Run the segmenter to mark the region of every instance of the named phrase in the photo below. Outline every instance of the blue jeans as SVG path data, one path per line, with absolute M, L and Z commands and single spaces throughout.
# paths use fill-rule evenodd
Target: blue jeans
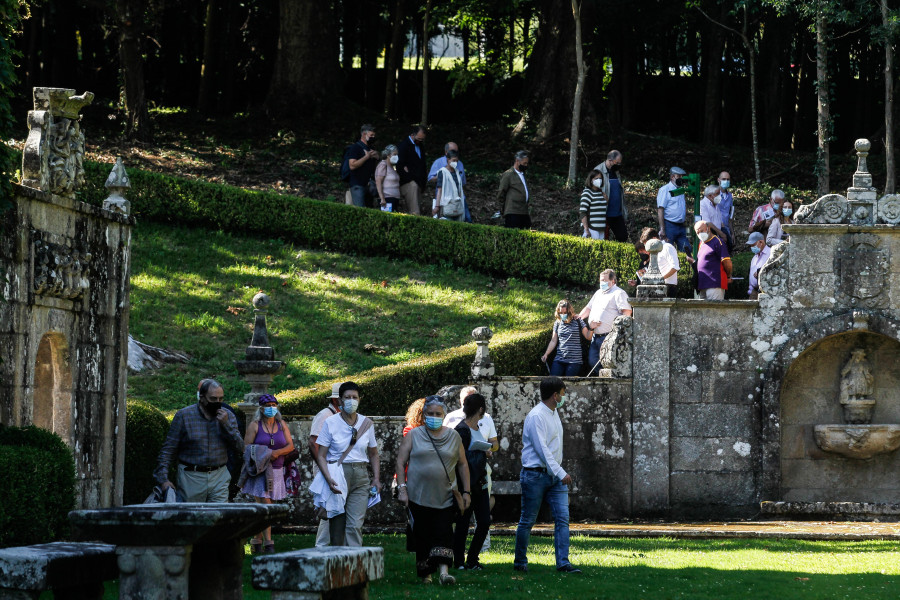
M 354 206 L 361 207 L 366 207 L 366 201 L 367 191 L 366 186 L 360 185 L 350 185 L 350 190 L 352 201 Z
M 556 563 L 557 568 L 570 564 L 568 555 L 570 543 L 568 487 L 555 476 L 542 472 L 523 469 L 520 473 L 521 493 L 521 514 L 516 533 L 514 566 L 527 566 L 527 551 L 531 530 L 537 518 L 542 503 L 545 499 L 550 506 L 554 521 L 554 543 Z
M 582 365 L 579 363 L 571 363 L 561 362 L 557 360 L 554 360 L 551 366 L 550 373 L 553 376 L 562 376 L 571 377 L 578 376 Z
M 691 255 L 691 249 L 686 232 L 684 224 L 679 224 L 666 220 L 665 221 L 665 233 L 668 241 L 674 245 L 677 250 L 684 252 L 688 255 Z
M 589 348 L 588 359 L 589 364 L 588 367 L 589 371 L 593 368 L 592 376 L 596 376 L 596 374 L 599 369 L 593 369 L 599 360 L 600 350 L 603 342 L 608 334 L 597 334 L 595 333 Z

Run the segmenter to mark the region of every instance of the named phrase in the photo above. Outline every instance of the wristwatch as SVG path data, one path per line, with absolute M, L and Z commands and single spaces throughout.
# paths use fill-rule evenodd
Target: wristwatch
M 402 483 L 397 486 L 399 490 L 399 488 L 408 488 L 407 483 Z

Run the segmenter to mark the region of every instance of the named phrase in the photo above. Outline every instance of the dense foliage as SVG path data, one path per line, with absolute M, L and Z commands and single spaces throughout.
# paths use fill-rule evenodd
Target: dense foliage
M 169 422 L 161 411 L 147 403 L 129 400 L 126 407 L 125 470 L 123 500 L 124 504 L 141 503 L 149 494 L 156 483 L 152 476 L 156 466 L 159 453 L 169 428 Z
M 435 391 L 446 385 L 462 383 L 469 379 L 474 352 L 474 343 L 445 350 L 399 364 L 381 367 L 353 376 L 353 381 L 360 385 L 366 413 L 381 415 L 403 415 L 411 402 L 423 395 L 422 390 Z M 537 358 L 543 353 L 550 338 L 550 331 L 543 326 L 528 331 L 497 335 L 492 339 L 489 347 L 497 376 L 510 375 L 540 375 L 544 367 Z M 324 407 L 324 398 L 330 394 L 332 384 L 338 380 L 331 380 L 310 387 L 279 393 L 283 413 L 289 415 L 314 414 Z
M 72 452 L 59 436 L 49 431 L 32 426 L 21 428 L 0 426 L 0 469 L 4 474 L 4 485 L 0 486 L 0 546 L 11 546 L 50 542 L 60 538 L 68 532 L 68 512 L 75 507 L 75 467 Z
M 25 5 L 23 0 L 0 0 L 0 213 L 10 206 L 11 182 L 15 168 L 14 158 L 18 155 L 2 141 L 12 138 L 14 127 L 14 120 L 12 116 L 10 105 L 10 97 L 17 81 L 17 77 L 14 69 L 14 59 L 21 54 L 14 49 L 13 38 L 20 24 L 20 11 Z

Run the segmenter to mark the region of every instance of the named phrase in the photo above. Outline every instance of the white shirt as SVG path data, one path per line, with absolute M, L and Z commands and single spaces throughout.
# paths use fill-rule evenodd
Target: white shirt
M 523 467 L 545 467 L 547 471 L 560 479 L 565 477 L 566 473 L 560 464 L 562 460 L 563 431 L 561 422 L 557 411 L 549 409 L 544 402 L 539 402 L 529 413 L 525 420 L 523 428 L 523 440 L 522 463 Z
M 495 425 L 492 418 L 489 414 L 485 414 L 478 422 L 479 430 L 482 435 L 487 441 L 497 437 Z M 449 413 L 444 420 L 444 426 L 451 428 L 455 428 L 457 424 L 465 419 L 465 415 L 463 409 L 459 409 Z
M 310 436 L 318 436 L 326 419 L 337 414 L 331 409 L 331 405 L 318 412 L 315 416 L 311 424 L 310 432 Z
M 619 287 L 614 285 L 606 291 L 598 290 L 587 304 L 588 316 L 585 320 L 589 323 L 594 322 L 601 322 L 595 330 L 595 334 L 604 334 L 611 331 L 615 318 L 621 315 L 623 310 L 631 310 L 632 308 L 628 301 L 627 293 Z
M 524 174 L 517 169 L 514 168 L 515 173 L 518 175 L 525 189 L 526 197 L 526 203 L 528 202 L 529 198 L 529 193 L 526 182 L 525 181 Z
M 771 248 L 768 246 L 764 246 L 758 254 L 754 255 L 751 261 L 749 273 L 749 282 L 748 295 L 753 292 L 754 288 L 758 287 L 758 281 L 755 275 L 757 270 L 761 269 L 765 264 L 771 255 Z
M 706 197 L 701 199 L 700 210 L 700 219 L 714 225 L 721 230 L 722 224 L 721 214 L 716 205 Z
M 319 434 L 317 444 L 328 447 L 326 459 L 329 463 L 339 460 L 351 441 L 352 429 L 358 429 L 361 425 L 365 416 L 357 413 L 358 417 L 355 426 L 351 427 L 342 417 L 341 412 L 326 419 Z M 368 454 L 365 449 L 377 447 L 374 432 L 374 426 L 372 426 L 365 433 L 358 437 L 356 443 L 345 459 L 343 463 L 352 463 L 369 462 Z
M 677 273 L 680 269 L 680 265 L 675 247 L 671 243 L 663 242 L 663 248 L 657 256 L 657 262 L 660 273 L 664 275 L 674 268 L 675 273 L 669 277 L 665 279 L 665 283 L 676 285 L 678 281 Z

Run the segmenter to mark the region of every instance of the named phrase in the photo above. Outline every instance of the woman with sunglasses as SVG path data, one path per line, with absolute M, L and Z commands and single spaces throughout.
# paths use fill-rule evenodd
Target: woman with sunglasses
M 340 413 L 327 418 L 317 439 L 318 450 L 317 461 L 320 470 L 310 487 L 315 504 L 329 521 L 330 546 L 362 546 L 362 529 L 369 498 L 381 491 L 380 462 L 372 420 L 357 412 L 360 400 L 359 387 L 354 382 L 345 382 L 339 387 Z M 374 481 L 369 479 L 368 468 L 371 463 Z
M 589 340 L 593 337 L 586 323 L 577 316 L 568 300 L 563 299 L 557 304 L 551 339 L 541 360 L 546 363 L 552 351 L 557 348 L 556 357 L 550 368 L 550 374 L 554 376 L 577 376 L 581 370 L 583 362 L 583 355 L 581 343 L 581 336 Z
M 396 464 L 396 476 L 399 483 L 398 500 L 409 508 L 413 523 L 412 537 L 416 556 L 416 570 L 423 583 L 431 583 L 431 574 L 438 571 L 441 585 L 455 584 L 455 578 L 449 574 L 449 567 L 453 562 L 453 537 L 452 526 L 458 511 L 467 511 L 471 502 L 470 477 L 464 448 L 458 432 L 442 425 L 448 409 L 440 396 L 427 396 L 422 409 L 425 426 L 411 429 L 400 444 Z

